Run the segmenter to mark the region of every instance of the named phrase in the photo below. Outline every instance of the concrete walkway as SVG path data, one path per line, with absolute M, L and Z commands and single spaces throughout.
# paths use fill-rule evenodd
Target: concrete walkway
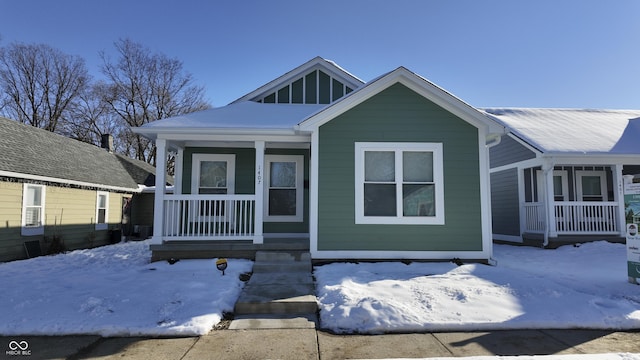
M 33 336 L 0 337 L 0 345 L 4 350 L 0 355 L 0 359 L 153 359 L 217 359 L 363 359 L 453 357 L 504 355 L 596 354 L 605 353 L 640 353 L 640 332 L 617 332 L 590 330 L 538 330 L 407 334 L 381 335 L 336 335 L 312 329 L 274 329 L 270 330 L 218 330 L 201 337 L 160 339 L 148 338 L 104 338 L 93 336 L 39 337 Z M 28 342 L 29 356 L 8 355 L 4 353 L 11 341 Z

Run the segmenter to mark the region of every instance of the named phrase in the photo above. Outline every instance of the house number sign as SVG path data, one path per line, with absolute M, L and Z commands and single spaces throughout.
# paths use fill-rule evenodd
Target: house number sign
M 256 173 L 257 184 L 260 185 L 262 184 L 262 167 L 263 166 L 259 165 L 257 167 L 257 175 Z

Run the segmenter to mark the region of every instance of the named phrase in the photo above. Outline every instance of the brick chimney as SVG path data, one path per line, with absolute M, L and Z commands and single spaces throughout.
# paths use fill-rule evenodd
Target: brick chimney
M 103 134 L 101 137 L 101 147 L 111 153 L 113 152 L 113 136 L 110 134 Z

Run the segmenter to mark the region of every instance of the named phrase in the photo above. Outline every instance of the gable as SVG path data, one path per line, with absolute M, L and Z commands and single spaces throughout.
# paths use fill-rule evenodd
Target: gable
M 254 100 L 261 103 L 307 104 L 328 104 L 335 101 L 352 92 L 354 89 L 338 78 L 332 76 L 320 69 L 315 69 L 294 79 L 272 92 L 257 98 Z
M 332 62 L 321 57 L 317 57 L 232 102 L 231 104 L 247 101 L 266 103 L 295 104 L 329 104 L 341 98 L 362 86 L 364 82 Z

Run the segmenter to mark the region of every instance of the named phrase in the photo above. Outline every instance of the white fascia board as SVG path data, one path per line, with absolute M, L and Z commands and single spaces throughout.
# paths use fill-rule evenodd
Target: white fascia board
M 616 164 L 629 165 L 640 165 L 640 156 L 637 154 L 619 154 L 597 153 L 546 153 L 542 155 L 542 159 L 552 159 L 554 164 L 559 165 L 612 165 Z
M 176 132 L 161 134 L 158 135 L 158 139 L 163 139 L 169 141 L 179 141 L 183 142 L 206 141 L 239 142 L 246 141 L 252 142 L 256 141 L 279 142 L 310 142 L 310 135 L 292 132 L 282 133 L 277 131 L 271 132 L 263 132 L 257 133 L 248 131 L 243 133 L 237 132 L 218 132 L 212 133 L 208 132 L 198 133 L 176 133 Z
M 401 67 L 372 82 L 332 105 L 310 116 L 298 125 L 298 129 L 302 131 L 313 131 L 330 120 L 365 101 L 370 98 L 397 83 L 401 83 L 417 93 L 478 128 L 485 129 L 487 135 L 494 134 L 506 134 L 506 128 L 469 105 L 428 81 L 403 67 Z
M 5 171 L 0 170 L 0 176 L 23 179 L 55 183 L 72 185 L 76 186 L 93 187 L 102 189 L 109 190 L 124 192 L 138 193 L 142 190 L 139 188 L 128 188 L 109 185 L 85 182 L 51 177 L 29 174 L 20 173 Z

